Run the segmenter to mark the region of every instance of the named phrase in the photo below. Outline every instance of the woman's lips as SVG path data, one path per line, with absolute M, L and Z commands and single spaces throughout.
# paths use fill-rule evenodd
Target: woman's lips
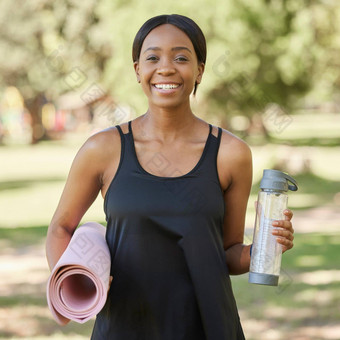
M 181 85 L 182 84 L 174 83 L 159 83 L 155 84 L 152 84 L 152 85 L 158 92 L 165 93 L 172 93 L 179 89 Z

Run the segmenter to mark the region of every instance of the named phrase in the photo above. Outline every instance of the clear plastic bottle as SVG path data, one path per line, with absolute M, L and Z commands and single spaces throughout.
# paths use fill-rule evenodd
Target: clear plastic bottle
M 286 193 L 289 190 L 295 191 L 298 189 L 296 181 L 293 178 L 282 172 L 277 170 L 269 170 L 267 169 L 263 171 L 263 176 L 260 185 L 261 190 L 258 195 L 254 232 L 249 275 L 249 282 L 252 283 L 276 286 L 279 280 L 282 252 L 282 245 L 276 241 L 276 236 L 272 235 L 273 228 L 272 223 L 276 220 L 283 220 L 284 216 L 283 212 L 287 207 L 288 197 Z M 293 185 L 288 185 L 289 181 Z

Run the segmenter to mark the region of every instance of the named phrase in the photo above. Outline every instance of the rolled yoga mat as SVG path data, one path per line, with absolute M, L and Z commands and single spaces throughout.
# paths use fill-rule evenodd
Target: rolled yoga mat
M 106 228 L 100 224 L 93 222 L 89 222 L 78 227 L 72 237 L 68 246 L 53 269 L 47 283 L 47 302 L 54 318 L 58 324 L 63 325 L 67 324 L 71 320 L 81 323 L 84 323 L 97 314 L 102 308 L 106 301 L 109 284 L 111 260 L 109 250 L 105 238 Z

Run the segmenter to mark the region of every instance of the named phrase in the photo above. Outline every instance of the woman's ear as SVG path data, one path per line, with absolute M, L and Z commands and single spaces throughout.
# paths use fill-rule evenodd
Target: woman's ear
M 201 83 L 201 80 L 204 72 L 205 66 L 205 64 L 204 63 L 200 63 L 198 66 L 198 74 L 196 78 L 196 83 L 199 84 Z
M 138 61 L 137 61 L 133 63 L 137 79 L 137 82 L 140 83 L 139 67 L 139 65 Z

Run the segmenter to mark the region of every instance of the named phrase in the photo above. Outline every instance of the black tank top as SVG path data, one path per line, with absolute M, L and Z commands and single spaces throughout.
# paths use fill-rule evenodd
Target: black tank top
M 244 339 L 230 282 L 223 242 L 224 199 L 217 173 L 217 157 L 222 131 L 219 127 L 218 138 L 213 135 L 211 126 L 201 158 L 193 169 L 186 174 L 176 177 L 161 177 L 151 174 L 144 170 L 137 159 L 131 125 L 129 121 L 129 132 L 124 135 L 119 125 L 117 128 L 121 137 L 121 156 L 117 172 L 108 189 L 104 202 L 107 224 L 106 240 L 110 249 L 112 261 L 111 272 L 113 279 L 104 308 L 97 316 L 92 336 L 92 340 L 221 340 Z M 156 154 L 151 161 L 157 166 L 162 166 L 162 156 Z

